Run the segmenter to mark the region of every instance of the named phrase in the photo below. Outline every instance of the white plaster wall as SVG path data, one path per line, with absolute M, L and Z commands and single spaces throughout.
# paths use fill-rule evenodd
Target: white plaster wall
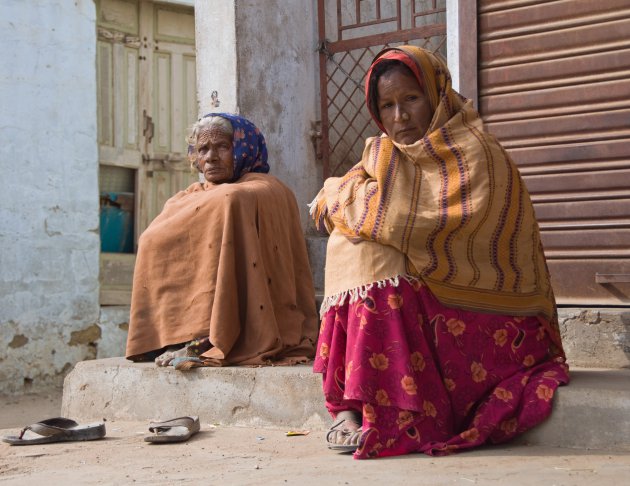
M 95 8 L 93 0 L 1 0 L 0 6 L 0 167 L 2 174 L 0 185 L 0 392 L 20 391 L 26 387 L 59 383 L 64 371 L 77 361 L 95 356 L 95 348 L 90 343 L 100 338 L 98 292 L 98 263 L 99 259 L 95 49 Z
M 237 69 L 235 15 L 235 0 L 223 0 L 219 2 L 210 2 L 206 0 L 196 0 L 195 5 L 195 32 L 197 53 L 196 61 L 198 96 L 200 111 L 199 116 L 214 111 L 220 111 L 234 113 L 238 113 L 237 96 Z M 211 97 L 213 90 L 218 93 L 219 106 L 213 106 Z
M 321 186 L 321 164 L 316 159 L 310 136 L 312 122 L 319 119 L 318 98 L 317 15 L 316 0 L 227 0 L 223 2 L 211 2 L 196 0 L 196 26 L 199 99 L 202 112 L 217 111 L 238 112 L 250 119 L 261 129 L 267 141 L 271 173 L 287 183 L 294 191 L 299 205 L 303 227 L 307 228 L 309 221 L 307 203 L 311 201 Z M 210 93 L 217 89 L 221 104 L 217 109 L 211 105 Z
M 265 135 L 267 141 L 272 172 L 290 186 L 296 195 L 304 228 L 308 225 L 308 205 L 321 187 L 321 166 L 317 160 L 310 136 L 312 122 L 319 119 L 318 98 L 317 9 L 315 0 L 238 0 L 236 9 L 237 51 L 239 62 L 239 76 L 238 95 L 240 111 L 255 120 Z
M 446 0 L 446 15 L 447 37 L 447 54 L 448 66 L 452 80 L 452 86 L 456 91 L 460 91 L 460 73 L 459 69 L 461 64 L 459 48 L 460 41 L 459 30 L 459 0 Z
M 99 326 L 101 335 L 97 343 L 96 355 L 96 359 L 124 356 L 128 331 L 130 314 L 130 306 L 104 306 L 100 308 Z

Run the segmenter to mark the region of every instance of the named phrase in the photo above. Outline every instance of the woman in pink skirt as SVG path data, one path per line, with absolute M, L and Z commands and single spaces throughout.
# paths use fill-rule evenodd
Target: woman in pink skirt
M 325 298 L 321 309 L 322 319 L 314 370 L 322 374 L 326 405 L 334 420 L 326 441 L 331 449 L 353 451 L 356 459 L 399 455 L 414 452 L 436 455 L 508 440 L 542 422 L 550 413 L 555 389 L 569 380 L 558 327 L 555 303 L 531 199 L 513 161 L 493 136 L 486 131 L 471 102 L 452 89 L 449 71 L 441 59 L 426 50 L 408 45 L 382 51 L 374 60 L 366 78 L 366 105 L 384 135 L 367 140 L 362 160 L 343 177 L 327 179 L 310 210 L 318 226 L 330 233 L 327 251 Z

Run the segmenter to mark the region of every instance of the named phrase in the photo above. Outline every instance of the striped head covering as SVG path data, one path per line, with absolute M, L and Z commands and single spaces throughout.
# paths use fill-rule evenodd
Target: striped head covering
M 378 115 L 378 111 L 371 101 L 376 98 L 371 91 L 374 87 L 371 81 L 375 67 L 382 62 L 388 60 L 396 60 L 401 62 L 410 69 L 427 97 L 434 114 L 430 129 L 442 125 L 461 109 L 466 99 L 452 89 L 450 73 L 442 58 L 423 49 L 413 46 L 402 46 L 395 48 L 388 48 L 381 51 L 375 58 L 366 75 L 365 87 L 366 103 L 372 117 L 381 130 L 385 131 Z
M 380 244 L 389 251 L 393 248 L 404 256 L 405 273 L 426 283 L 443 305 L 471 310 L 519 316 L 536 315 L 545 323 L 554 341 L 561 346 L 556 317 L 556 307 L 533 207 L 526 187 L 515 164 L 493 135 L 485 131 L 481 120 L 471 102 L 452 89 L 448 69 L 442 60 L 430 52 L 412 45 L 384 50 L 376 56 L 366 82 L 366 98 L 370 106 L 369 80 L 374 66 L 384 59 L 401 59 L 420 79 L 420 83 L 434 110 L 429 128 L 422 138 L 410 145 L 398 144 L 385 134 L 367 140 L 361 161 L 341 177 L 328 178 L 311 207 L 311 212 L 318 227 L 343 236 L 352 241 L 366 240 Z M 348 246 L 347 254 L 338 256 L 328 251 L 326 280 L 336 292 L 342 287 L 351 292 L 354 285 L 353 277 L 333 268 L 336 264 L 348 267 L 347 261 L 358 253 Z M 369 268 L 374 265 L 373 261 L 355 262 L 359 267 Z M 400 272 L 393 259 L 390 273 Z M 384 268 L 380 273 L 381 277 L 393 277 Z M 378 264 L 381 269 L 388 266 L 384 257 Z M 356 282 L 359 287 L 367 282 Z
M 237 180 L 243 175 L 250 172 L 268 173 L 270 168 L 267 162 L 268 157 L 266 143 L 263 135 L 260 131 L 252 122 L 245 118 L 234 114 L 222 113 L 207 113 L 203 118 L 214 116 L 218 116 L 229 120 L 233 128 L 233 149 L 234 171 L 231 183 Z M 196 156 L 196 152 L 194 146 L 188 145 L 188 157 L 193 163 Z

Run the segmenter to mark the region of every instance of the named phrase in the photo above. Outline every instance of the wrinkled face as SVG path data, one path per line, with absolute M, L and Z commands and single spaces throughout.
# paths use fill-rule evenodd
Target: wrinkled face
M 221 131 L 215 127 L 211 127 L 203 130 L 199 133 L 195 147 L 198 155 L 197 160 L 198 168 L 208 182 L 219 183 L 230 181 L 233 176 L 234 170 L 233 153 L 232 136 Z
M 431 122 L 432 112 L 429 102 L 416 79 L 409 71 L 402 67 L 396 67 L 381 75 L 377 83 L 377 104 L 379 117 L 387 135 L 396 142 L 403 144 L 412 144 L 424 136 Z

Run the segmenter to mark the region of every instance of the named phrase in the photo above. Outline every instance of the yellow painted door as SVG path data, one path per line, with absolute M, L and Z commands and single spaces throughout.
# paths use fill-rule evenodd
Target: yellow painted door
M 140 234 L 161 210 L 166 200 L 176 192 L 186 187 L 198 179 L 197 174 L 191 172 L 187 158 L 187 145 L 185 141 L 187 129 L 197 118 L 197 111 L 194 30 L 193 10 L 141 1 L 140 7 L 142 45 L 145 68 L 141 72 L 140 84 L 142 88 L 140 98 L 144 114 L 144 126 L 151 134 L 144 139 L 146 143 L 142 168 L 138 180 L 138 191 L 140 195 L 139 220 L 136 228 Z
M 99 159 L 99 183 L 101 206 L 101 305 L 124 305 L 129 303 L 133 270 L 138 237 L 160 211 L 167 198 L 199 179 L 188 167 L 185 138 L 187 129 L 197 118 L 194 30 L 194 13 L 192 8 L 135 0 L 97 0 L 98 43 L 97 48 Z

